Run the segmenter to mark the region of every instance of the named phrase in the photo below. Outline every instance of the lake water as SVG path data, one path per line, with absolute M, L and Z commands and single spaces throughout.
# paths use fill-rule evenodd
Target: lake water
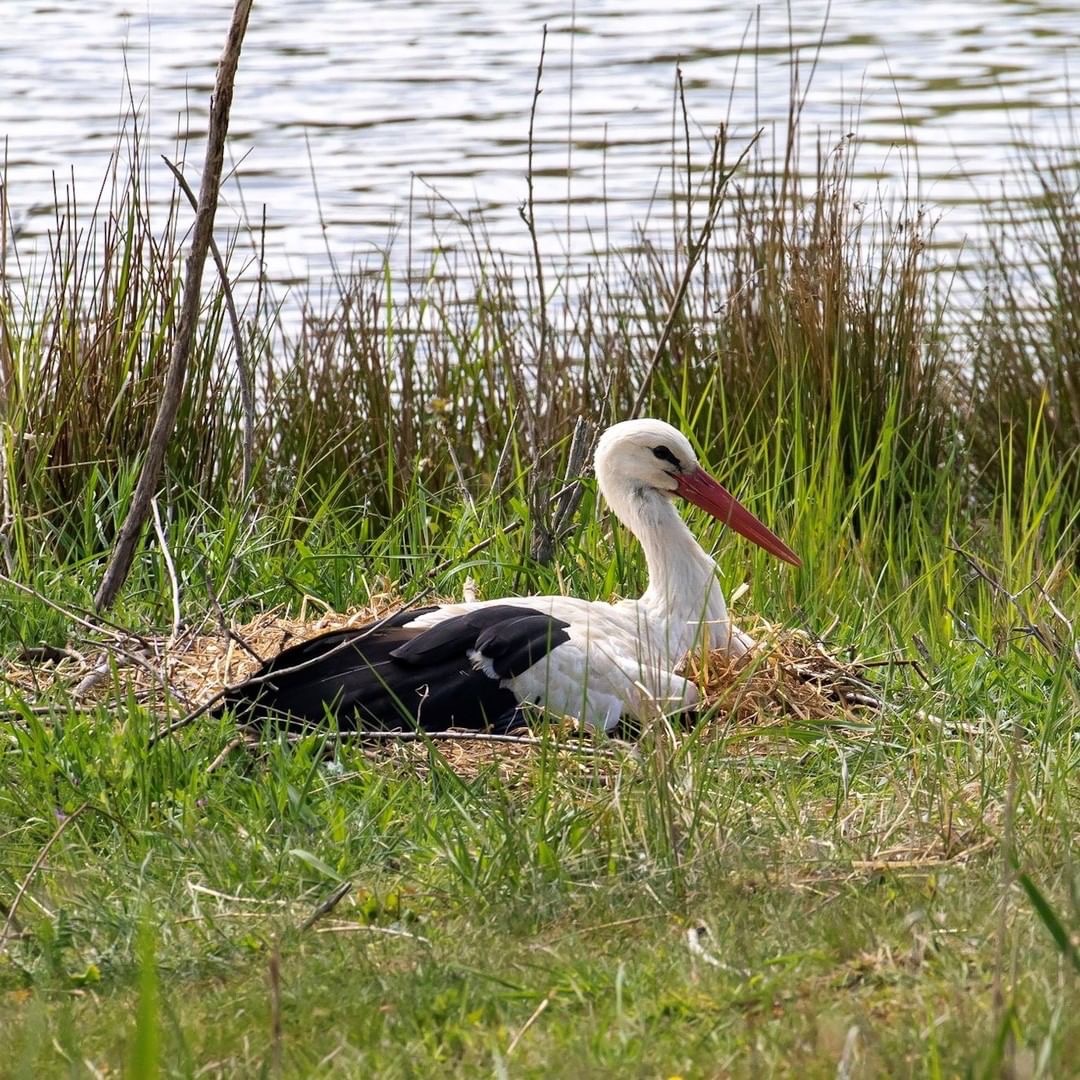
M 515 258 L 527 255 L 529 241 L 517 210 L 524 196 L 529 115 L 543 26 L 550 30 L 535 135 L 537 223 L 547 253 L 572 265 L 593 250 L 626 245 L 642 228 L 671 236 L 670 212 L 653 203 L 672 189 L 675 64 L 681 60 L 697 151 L 704 159 L 707 136 L 726 120 L 736 143 L 764 125 L 766 147 L 783 137 L 795 53 L 799 56 L 807 162 L 817 136 L 828 146 L 855 129 L 859 183 L 888 197 L 905 190 L 942 213 L 936 240 L 947 250 L 978 242 L 983 204 L 1015 194 L 1017 162 L 1051 148 L 1075 163 L 1080 142 L 1068 104 L 1080 37 L 1080 0 L 951 2 L 930 0 L 766 0 L 758 5 L 682 0 L 590 0 L 514 3 L 503 0 L 256 0 L 243 52 L 232 118 L 230 151 L 240 183 L 229 183 L 218 220 L 222 230 L 267 215 L 267 272 L 278 282 L 317 280 L 329 273 L 328 249 L 342 265 L 374 264 L 396 234 L 393 259 L 423 266 L 435 248 L 451 251 L 465 243 L 461 219 L 480 219 L 493 246 Z M 153 198 L 164 201 L 172 183 L 157 154 L 184 155 L 176 134 L 192 133 L 186 170 L 196 188 L 209 96 L 232 5 L 224 0 L 3 0 L 0 40 L 0 137 L 6 140 L 6 193 L 25 268 L 54 222 L 54 177 L 61 196 L 74 175 L 77 201 L 94 202 L 124 113 L 138 106 Z

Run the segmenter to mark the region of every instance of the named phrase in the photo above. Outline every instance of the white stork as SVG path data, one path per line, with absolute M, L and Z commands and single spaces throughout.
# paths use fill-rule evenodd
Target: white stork
M 274 717 L 311 727 L 333 718 L 340 729 L 420 729 L 432 731 L 455 727 L 502 731 L 517 723 L 522 706 L 537 705 L 552 713 L 574 717 L 593 730 L 611 731 L 625 714 L 637 720 L 693 709 L 699 696 L 696 686 L 676 671 L 691 649 L 705 647 L 740 655 L 753 643 L 731 624 L 712 558 L 699 546 L 672 503 L 676 494 L 705 510 L 776 557 L 800 566 L 797 555 L 699 466 L 690 442 L 672 426 L 652 418 L 617 423 L 602 433 L 594 459 L 598 485 L 613 513 L 643 544 L 650 582 L 642 597 L 611 603 L 560 596 L 531 596 L 446 604 L 401 612 L 371 624 L 328 632 L 284 650 L 226 696 L 224 705 L 245 721 Z

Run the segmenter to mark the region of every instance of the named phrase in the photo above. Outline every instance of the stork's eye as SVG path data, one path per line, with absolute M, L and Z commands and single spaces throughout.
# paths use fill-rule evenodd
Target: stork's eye
M 652 452 L 655 457 L 668 463 L 676 468 L 681 470 L 681 465 L 678 459 L 667 446 L 659 445 L 652 448 Z

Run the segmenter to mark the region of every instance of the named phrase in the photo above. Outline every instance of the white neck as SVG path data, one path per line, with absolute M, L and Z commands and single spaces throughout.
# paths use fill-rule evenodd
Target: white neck
M 654 488 L 642 487 L 604 493 L 613 512 L 642 544 L 648 566 L 649 585 L 639 602 L 652 618 L 663 625 L 673 651 L 686 652 L 699 641 L 707 642 L 710 648 L 727 647 L 731 632 L 725 601 L 717 579 L 715 562 L 699 545 L 679 515 L 670 499 Z

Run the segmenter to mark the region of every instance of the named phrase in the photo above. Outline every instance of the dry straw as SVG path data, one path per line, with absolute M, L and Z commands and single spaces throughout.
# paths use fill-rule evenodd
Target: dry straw
M 187 726 L 178 723 L 254 672 L 261 658 L 272 656 L 285 646 L 340 627 L 362 625 L 394 608 L 389 597 L 378 597 L 373 605 L 344 614 L 327 612 L 314 619 L 268 611 L 238 628 L 203 625 L 170 636 L 144 637 L 138 642 L 99 641 L 64 650 L 28 650 L 8 666 L 5 678 L 33 712 L 46 717 L 53 709 L 88 708 L 115 701 L 136 701 L 160 718 L 162 730 Z M 751 629 L 759 645 L 745 656 L 734 660 L 719 651 L 687 661 L 687 673 L 703 690 L 704 707 L 696 737 L 720 737 L 737 729 L 742 735 L 769 728 L 770 740 L 780 734 L 776 728 L 842 727 L 854 736 L 874 729 L 874 720 L 892 708 L 870 676 L 885 663 L 916 666 L 909 661 L 845 659 L 807 632 L 758 621 Z M 551 743 L 528 733 L 525 725 L 510 737 L 451 731 L 434 735 L 445 758 L 456 771 L 472 774 L 492 764 L 507 776 Z M 429 736 L 406 732 L 364 734 L 364 744 L 374 757 L 423 762 Z M 625 742 L 583 741 L 569 724 L 552 732 L 561 748 L 617 760 L 624 756 Z M 247 740 L 238 736 L 222 751 L 215 745 L 214 767 Z M 195 716 L 192 728 L 197 731 L 201 716 Z

